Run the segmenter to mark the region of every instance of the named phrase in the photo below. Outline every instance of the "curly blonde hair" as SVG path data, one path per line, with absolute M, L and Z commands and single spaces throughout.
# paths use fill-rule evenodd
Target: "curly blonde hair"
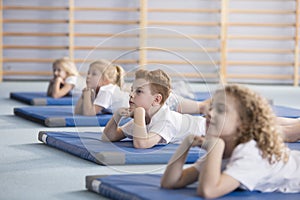
M 275 122 L 275 117 L 274 113 L 267 100 L 257 93 L 250 89 L 244 86 L 231 84 L 233 85 L 226 85 L 224 89 L 226 95 L 229 95 L 235 98 L 238 103 L 241 126 L 237 129 L 238 134 L 236 140 L 236 144 L 244 143 L 249 141 L 253 139 L 257 142 L 257 145 L 261 152 L 263 158 L 267 158 L 270 164 L 282 160 L 285 162 L 288 160 L 288 149 L 285 145 L 280 130 L 277 126 Z
M 135 72 L 135 79 L 139 79 L 140 78 L 144 79 L 150 83 L 150 87 L 152 94 L 158 93 L 162 95 L 162 100 L 160 104 L 162 105 L 168 98 L 170 94 L 171 88 L 171 79 L 167 73 L 162 70 L 158 69 L 158 70 L 149 71 L 147 70 L 141 69 Z

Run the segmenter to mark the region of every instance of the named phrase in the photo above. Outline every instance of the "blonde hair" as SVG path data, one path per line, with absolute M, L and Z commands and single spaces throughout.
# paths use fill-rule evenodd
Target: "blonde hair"
M 169 96 L 171 88 L 171 79 L 167 73 L 162 70 L 158 69 L 159 70 L 150 71 L 142 69 L 141 69 L 135 72 L 135 79 L 139 79 L 140 78 L 144 79 L 150 83 L 150 87 L 152 94 L 158 93 L 162 95 L 162 98 L 161 105 L 166 101 Z
M 53 66 L 58 66 L 58 65 L 62 67 L 66 72 L 69 76 L 79 76 L 79 73 L 74 62 L 69 58 L 68 57 L 65 57 L 58 59 L 53 62 Z
M 95 67 L 99 70 L 100 70 L 102 78 L 106 79 L 107 80 L 111 83 L 117 85 L 121 88 L 122 88 L 124 81 L 124 70 L 121 66 L 112 64 L 108 61 L 104 59 L 100 59 L 90 64 L 90 67 Z
M 288 159 L 288 149 L 285 145 L 280 130 L 277 126 L 275 121 L 275 117 L 274 113 L 267 100 L 260 95 L 246 87 L 239 85 L 227 85 L 224 89 L 226 95 L 232 96 L 238 103 L 238 111 L 240 116 L 241 124 L 237 131 L 238 133 L 236 140 L 236 144 L 244 143 L 249 141 L 253 139 L 257 142 L 257 145 L 261 152 L 263 158 L 267 158 L 270 164 L 283 159 L 286 162 Z

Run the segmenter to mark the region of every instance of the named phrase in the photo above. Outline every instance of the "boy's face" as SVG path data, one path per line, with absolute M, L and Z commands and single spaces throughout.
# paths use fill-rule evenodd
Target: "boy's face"
M 57 64 L 53 66 L 53 74 L 55 78 L 59 77 L 63 79 L 64 80 L 66 79 L 67 75 L 67 73 L 61 65 Z
M 155 97 L 155 95 L 153 95 L 152 96 L 149 82 L 144 79 L 135 79 L 133 83 L 130 94 L 129 105 L 130 103 L 130 108 L 135 109 L 133 108 L 142 107 L 146 110 L 149 110 L 151 107 L 154 101 Z
M 231 137 L 236 134 L 237 127 L 241 124 L 240 123 L 238 108 L 237 103 L 235 98 L 229 95 L 225 96 L 224 92 L 217 92 L 214 96 L 207 117 L 206 127 L 207 135 L 219 136 L 222 138 L 229 137 L 227 136 Z
M 101 80 L 102 74 L 102 72 L 96 67 L 91 66 L 88 71 L 86 79 L 86 84 L 88 88 L 95 89 L 98 87 L 101 87 L 102 79 Z

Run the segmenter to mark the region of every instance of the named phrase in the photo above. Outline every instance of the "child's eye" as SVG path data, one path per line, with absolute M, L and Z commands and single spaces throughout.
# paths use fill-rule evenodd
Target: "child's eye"
M 217 110 L 218 113 L 222 113 L 225 112 L 225 108 L 222 106 L 217 106 L 216 110 Z
M 137 95 L 138 94 L 142 93 L 142 90 L 138 89 L 136 91 Z

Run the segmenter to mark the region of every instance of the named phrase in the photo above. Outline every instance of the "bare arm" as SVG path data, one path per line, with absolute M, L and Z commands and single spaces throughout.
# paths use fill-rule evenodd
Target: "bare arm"
M 300 120 L 299 118 L 295 119 L 296 118 L 291 118 L 277 117 L 276 119 L 278 124 L 282 130 L 285 143 L 286 142 L 297 142 L 299 139 L 300 141 Z
M 189 168 L 183 170 L 183 166 L 184 166 L 189 149 L 193 146 L 201 146 L 203 139 L 203 138 L 199 136 L 190 135 L 185 138 L 176 151 L 168 163 L 167 167 L 165 171 L 161 180 L 161 187 L 166 188 L 172 189 L 185 187 L 186 186 L 196 181 L 197 181 L 199 173 L 197 169 L 193 167 L 189 167 Z
M 199 178 L 199 184 L 197 190 L 197 194 L 205 198 L 216 198 L 224 195 L 229 193 L 239 187 L 240 183 L 235 179 L 221 172 L 221 168 L 222 158 L 225 146 L 223 139 L 213 137 L 206 139 L 202 147 L 207 150 L 208 154 L 204 161 Z
M 83 110 L 82 106 L 83 108 L 83 94 L 81 94 L 81 95 L 77 102 L 74 110 L 75 114 L 79 114 L 82 115 L 83 113 L 82 108 Z
M 102 111 L 103 107 L 95 105 L 94 106 L 95 94 L 94 90 L 93 90 L 89 88 L 85 88 L 83 91 L 83 103 L 82 107 L 83 115 L 88 116 L 94 116 L 100 112 Z
M 52 96 L 53 87 L 54 79 L 51 79 L 49 82 L 48 88 L 47 91 L 47 96 Z
M 118 126 L 120 121 L 123 115 L 124 116 L 129 117 L 131 114 L 128 108 L 119 108 L 113 115 L 113 116 L 106 125 L 102 135 L 102 140 L 105 141 L 110 141 L 114 142 L 115 141 L 119 141 L 126 137 L 125 136 L 123 132 L 119 126 Z
M 178 112 L 186 114 L 205 114 L 209 106 L 211 99 L 208 99 L 204 101 L 200 102 L 201 101 L 196 101 L 184 98 L 183 98 L 180 103 L 179 105 Z
M 134 110 L 134 121 L 133 140 L 133 144 L 135 148 L 150 148 L 157 144 L 161 140 L 161 136 L 159 134 L 153 133 L 148 133 L 146 129 L 145 118 L 145 112 L 144 108 L 140 107 Z
M 60 86 L 63 82 L 63 80 L 59 77 L 55 79 L 53 84 L 52 87 L 52 92 L 50 96 L 52 96 L 54 98 L 60 98 L 64 96 L 74 88 L 74 85 L 72 84 L 64 84 L 64 85 L 61 89 Z

